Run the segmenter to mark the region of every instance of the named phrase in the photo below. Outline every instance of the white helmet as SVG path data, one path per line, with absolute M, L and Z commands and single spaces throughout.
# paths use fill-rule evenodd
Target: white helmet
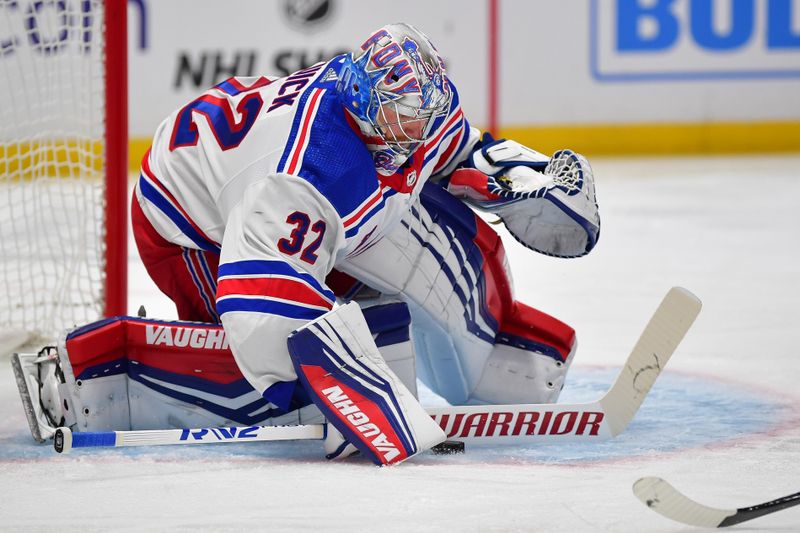
M 417 29 L 405 23 L 389 24 L 376 31 L 361 46 L 361 54 L 357 57 L 352 53 L 345 56 L 344 64 L 340 72 L 337 88 L 345 106 L 364 128 L 381 138 L 390 149 L 393 156 L 404 159 L 422 142 L 426 141 L 433 129 L 437 118 L 445 116 L 449 110 L 452 94 L 446 77 L 444 63 L 429 39 Z

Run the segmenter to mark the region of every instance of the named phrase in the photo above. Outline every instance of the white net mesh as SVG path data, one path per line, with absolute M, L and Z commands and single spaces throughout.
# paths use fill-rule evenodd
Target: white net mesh
M 587 165 L 582 164 L 579 156 L 570 150 L 561 150 L 554 154 L 544 171 L 545 174 L 553 176 L 553 183 L 566 192 L 571 195 L 576 194 L 582 190 L 583 186 L 583 175 L 584 169 Z
M 53 339 L 63 328 L 97 319 L 103 311 L 104 247 L 104 171 L 103 148 L 104 126 L 103 1 L 59 0 L 36 2 L 11 2 L 0 0 L 0 129 L 0 317 L 0 331 L 23 330 L 44 339 Z

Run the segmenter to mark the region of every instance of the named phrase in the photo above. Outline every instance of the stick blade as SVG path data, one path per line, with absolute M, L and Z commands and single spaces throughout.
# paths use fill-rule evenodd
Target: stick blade
M 627 361 L 623 370 L 609 391 L 600 401 L 607 416 L 612 435 L 615 436 L 623 432 L 636 413 L 659 375 L 699 314 L 702 306 L 701 301 L 688 290 L 680 287 L 673 287 L 666 295 L 646 326 Z
M 633 486 L 633 491 L 637 498 L 650 508 L 666 518 L 689 525 L 714 528 L 718 527 L 727 518 L 735 514 L 737 510 L 727 510 L 708 507 L 698 503 L 686 497 L 665 480 L 657 477 L 645 477 L 636 481 Z

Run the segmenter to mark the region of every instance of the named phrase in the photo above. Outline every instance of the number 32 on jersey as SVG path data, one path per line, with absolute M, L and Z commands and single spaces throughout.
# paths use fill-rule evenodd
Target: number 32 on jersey
M 288 238 L 281 238 L 278 242 L 278 247 L 281 252 L 287 255 L 292 256 L 300 252 L 300 259 L 305 262 L 312 265 L 315 264 L 318 258 L 316 252 L 321 244 L 326 228 L 326 224 L 323 220 L 318 220 L 312 224 L 309 215 L 300 211 L 294 211 L 287 217 L 286 222 L 294 227 L 291 232 Z M 307 239 L 309 232 L 312 233 L 311 239 Z M 306 245 L 306 240 L 310 240 L 310 243 Z

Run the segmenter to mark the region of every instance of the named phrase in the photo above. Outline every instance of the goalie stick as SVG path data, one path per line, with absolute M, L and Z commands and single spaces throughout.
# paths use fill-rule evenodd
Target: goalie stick
M 696 318 L 701 308 L 701 301 L 686 289 L 675 287 L 668 292 L 645 328 L 613 385 L 599 400 L 587 403 L 569 404 L 537 404 L 454 406 L 425 409 L 446 432 L 448 438 L 474 443 L 521 442 L 549 442 L 569 440 L 590 441 L 615 437 L 625 429 L 641 405 L 656 379 Z M 55 447 L 58 452 L 68 452 L 71 448 L 173 444 L 196 444 L 214 442 L 244 442 L 295 439 L 320 439 L 324 433 L 322 425 L 291 426 L 291 438 L 273 426 L 123 431 L 72 434 L 66 427 L 56 431 Z
M 633 493 L 647 506 L 662 515 L 675 521 L 690 525 L 713 528 L 726 527 L 744 522 L 800 504 L 800 492 L 753 506 L 730 510 L 713 508 L 701 504 L 685 496 L 666 481 L 657 477 L 644 477 L 635 482 L 633 486 Z

